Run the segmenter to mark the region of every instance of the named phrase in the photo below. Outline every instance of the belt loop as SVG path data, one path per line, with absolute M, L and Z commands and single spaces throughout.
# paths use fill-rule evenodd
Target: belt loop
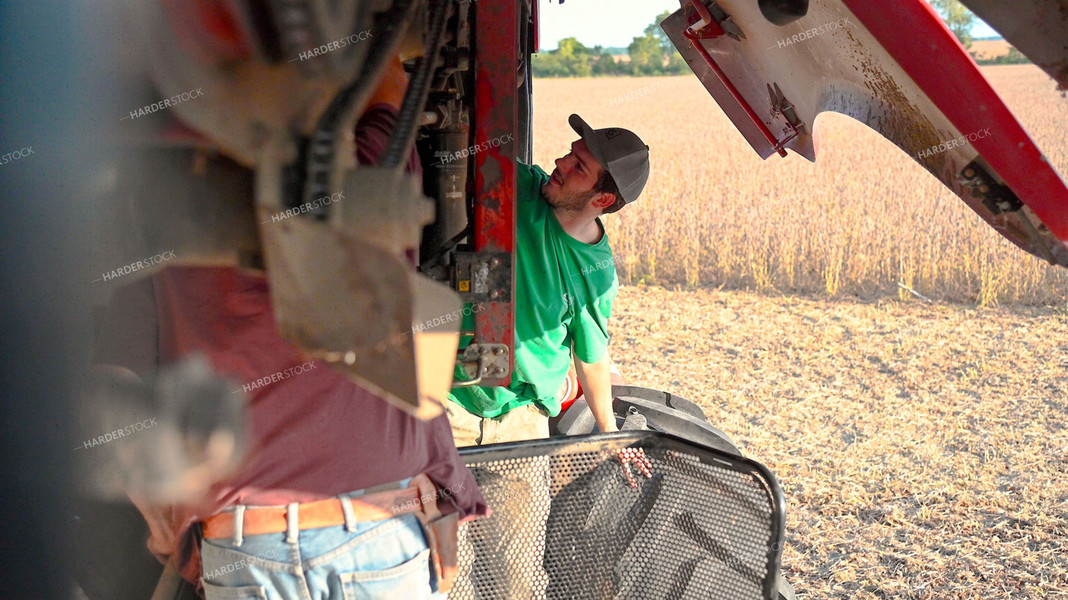
M 418 493 L 419 512 L 429 521 L 435 520 L 441 516 L 437 503 L 439 493 L 436 484 L 425 473 L 421 473 L 412 478 L 409 487 L 415 487 Z
M 243 544 L 243 518 L 246 506 L 242 504 L 239 504 L 234 507 L 234 533 L 232 542 L 234 546 L 239 547 Z
M 353 508 L 351 498 L 346 494 L 339 496 L 345 520 L 345 530 L 350 533 L 354 532 L 356 529 L 357 522 Z
M 286 515 L 287 521 L 287 526 L 286 543 L 293 544 L 297 543 L 299 530 L 298 511 L 299 503 L 291 503 L 287 505 Z

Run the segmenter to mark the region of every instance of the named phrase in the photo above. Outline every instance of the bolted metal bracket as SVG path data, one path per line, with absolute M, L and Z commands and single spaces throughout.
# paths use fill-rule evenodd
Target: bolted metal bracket
M 455 288 L 465 302 L 510 302 L 512 285 L 512 255 L 506 252 L 465 252 L 455 254 Z
M 453 387 L 470 387 L 478 384 L 484 379 L 501 379 L 509 372 L 510 362 L 509 350 L 507 344 L 482 344 L 472 343 L 463 350 L 458 360 L 458 364 L 462 365 L 467 373 L 469 380 L 454 382 Z
M 731 16 L 713 0 L 706 5 L 704 0 L 690 0 L 690 6 L 696 11 L 686 19 L 690 25 L 688 32 L 693 36 L 699 39 L 709 39 L 726 35 L 738 41 L 746 38 L 746 36 L 733 20 Z
M 793 134 L 779 142 L 784 144 L 798 135 L 806 132 L 806 125 L 799 117 L 794 106 L 785 96 L 777 83 L 767 84 L 771 105 L 772 114 L 777 114 L 787 121 L 788 127 L 784 128 L 784 132 L 791 129 Z
M 973 161 L 961 170 L 958 181 L 963 185 L 971 189 L 973 194 L 982 200 L 983 204 L 994 216 L 1007 212 L 1017 212 L 1024 206 L 1021 200 L 1006 186 L 997 183 L 994 179 L 978 161 Z

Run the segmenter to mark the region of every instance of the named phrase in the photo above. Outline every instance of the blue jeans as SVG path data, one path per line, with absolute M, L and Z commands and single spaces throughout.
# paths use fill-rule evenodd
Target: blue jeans
M 299 530 L 296 541 L 288 542 L 286 532 L 244 536 L 239 546 L 230 538 L 201 540 L 203 583 L 207 600 L 345 600 L 390 598 L 419 599 L 445 599 L 444 594 L 435 594 L 437 582 L 431 580 L 428 545 L 420 524 L 414 514 L 405 514 L 389 519 L 354 523 L 351 532 L 343 526 Z

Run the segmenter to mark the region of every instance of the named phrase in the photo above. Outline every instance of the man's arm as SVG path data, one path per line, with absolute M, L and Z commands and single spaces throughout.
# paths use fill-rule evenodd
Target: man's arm
M 578 378 L 583 390 L 588 404 L 595 418 L 598 428 L 602 432 L 613 432 L 618 431 L 613 410 L 612 386 L 610 373 L 611 361 L 607 348 L 602 358 L 596 363 L 586 363 L 575 357 L 574 361 Z
M 409 78 L 405 72 L 400 57 L 395 56 L 389 59 L 385 67 L 378 86 L 365 106 L 369 108 L 380 103 L 385 103 L 399 110 L 408 86 Z

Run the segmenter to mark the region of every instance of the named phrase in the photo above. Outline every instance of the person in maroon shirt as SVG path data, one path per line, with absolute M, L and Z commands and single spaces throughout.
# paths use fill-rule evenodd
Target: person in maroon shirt
M 422 598 L 438 590 L 432 559 L 420 521 L 476 518 L 489 512 L 485 501 L 456 450 L 446 414 L 424 422 L 395 407 L 324 364 L 310 360 L 278 335 L 264 272 L 234 267 L 171 266 L 117 291 L 109 306 L 95 362 L 122 368 L 147 380 L 160 368 L 198 354 L 206 359 L 214 372 L 245 386 L 251 445 L 237 473 L 212 485 L 201 502 L 178 506 L 155 507 L 133 498 L 151 527 L 150 549 L 160 558 L 170 555 L 185 579 L 202 584 L 207 598 L 264 597 L 309 598 L 388 597 Z M 406 83 L 399 60 L 394 60 L 355 130 L 359 162 L 373 165 L 391 133 Z M 407 169 L 420 174 L 418 155 L 413 151 Z

